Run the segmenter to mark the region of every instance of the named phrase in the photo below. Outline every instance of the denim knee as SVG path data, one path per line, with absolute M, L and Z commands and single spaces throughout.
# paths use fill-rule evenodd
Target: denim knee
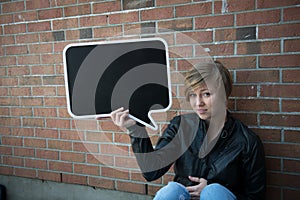
M 186 188 L 182 185 L 176 182 L 169 182 L 168 185 L 165 186 L 159 190 L 156 194 L 154 198 L 154 200 L 188 200 L 190 199 L 190 195 Z
M 236 200 L 236 198 L 234 194 L 229 190 L 225 187 L 217 183 L 213 183 L 206 186 L 202 191 L 200 195 L 200 200 L 220 200 L 218 199 L 227 200 Z

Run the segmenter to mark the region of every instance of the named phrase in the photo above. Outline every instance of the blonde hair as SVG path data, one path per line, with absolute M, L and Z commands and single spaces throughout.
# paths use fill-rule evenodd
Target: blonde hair
M 232 91 L 232 78 L 230 73 L 227 68 L 225 68 L 221 62 L 217 61 L 213 62 L 215 63 L 200 63 L 184 74 L 185 76 L 185 83 L 186 87 L 185 92 L 186 99 L 189 100 L 189 93 L 197 88 L 200 84 L 204 82 L 205 83 L 208 81 L 220 81 L 221 78 L 225 90 L 226 96 L 227 100 L 228 99 Z

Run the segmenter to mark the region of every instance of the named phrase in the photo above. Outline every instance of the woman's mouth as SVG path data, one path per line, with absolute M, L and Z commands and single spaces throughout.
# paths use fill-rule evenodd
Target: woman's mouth
M 207 109 L 197 109 L 197 112 L 200 114 L 205 114 L 207 111 Z

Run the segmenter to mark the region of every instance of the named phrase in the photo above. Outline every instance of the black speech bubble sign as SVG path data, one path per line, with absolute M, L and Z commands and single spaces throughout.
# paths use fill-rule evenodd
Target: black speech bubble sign
M 64 50 L 64 59 L 65 79 L 67 95 L 68 109 L 69 114 L 75 118 L 83 118 L 108 117 L 112 111 L 120 107 L 128 108 L 130 117 L 143 124 L 153 129 L 157 129 L 157 125 L 151 117 L 151 113 L 156 112 L 163 112 L 171 108 L 172 100 L 170 82 L 170 77 L 168 53 L 166 42 L 160 38 L 149 38 L 147 39 L 127 40 L 91 43 L 73 44 L 67 45 Z

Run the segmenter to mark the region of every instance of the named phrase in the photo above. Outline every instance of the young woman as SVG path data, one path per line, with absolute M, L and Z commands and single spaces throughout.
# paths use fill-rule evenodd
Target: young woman
M 194 199 L 209 200 L 257 200 L 265 198 L 265 172 L 264 153 L 263 146 L 258 136 L 249 129 L 240 121 L 232 117 L 227 109 L 227 101 L 232 89 L 232 80 L 229 71 L 219 62 L 212 63 L 200 64 L 185 74 L 186 96 L 194 112 L 190 114 L 184 114 L 173 118 L 154 147 L 144 128 L 128 117 L 129 111 L 122 108 L 116 110 L 111 113 L 111 117 L 114 123 L 122 128 L 128 129 L 132 144 L 132 147 L 140 167 L 146 180 L 150 181 L 158 179 L 162 176 L 173 166 L 175 175 L 174 180 L 159 190 L 154 198 L 156 200 Z

